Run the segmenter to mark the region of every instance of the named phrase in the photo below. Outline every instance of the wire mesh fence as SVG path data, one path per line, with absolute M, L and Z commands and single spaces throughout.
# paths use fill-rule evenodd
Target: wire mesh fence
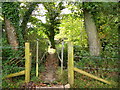
M 111 59 L 118 60 L 118 58 L 116 57 L 108 58 L 110 57 L 97 57 L 85 56 L 73 56 L 76 58 L 89 58 L 93 59 L 91 58 L 98 59 Z
M 1 49 L 2 47 L 2 58 L 1 56 L 2 62 L 2 67 L 3 77 L 4 77 L 9 74 L 14 73 L 21 71 L 25 69 L 25 52 L 24 54 L 25 50 L 24 52 L 25 47 L 23 46 L 14 47 L 10 46 L 4 46 L 6 45 L 0 47 Z M 17 48 L 18 50 L 12 50 L 14 49 L 12 48 Z M 20 50 L 18 49 L 22 49 L 24 50 Z
M 115 71 L 116 72 L 120 71 L 118 67 L 118 65 L 120 62 L 118 59 L 119 58 L 106 58 L 102 57 L 104 58 L 100 57 L 95 57 L 83 56 L 85 57 L 80 56 L 74 56 L 75 61 L 76 59 L 75 63 L 75 67 L 83 69 L 96 70 L 111 71 Z M 79 60 L 78 58 L 79 57 Z
M 0 46 L 0 48 L 4 49 L 9 48 L 26 48 L 22 46 L 17 47 L 7 46 Z
M 12 50 L 7 50 L 4 48 L 5 50 L 4 51 L 6 50 L 6 51 L 9 51 L 7 52 L 4 52 L 4 53 L 2 58 L 4 58 L 4 60 L 2 64 L 3 64 L 3 68 L 2 66 L 3 70 L 2 69 L 3 73 L 3 77 L 2 75 L 3 79 L 8 78 L 14 77 L 16 76 L 25 75 L 25 82 L 29 82 L 30 80 L 30 75 L 31 65 L 31 61 L 30 57 L 31 59 L 30 47 L 30 43 L 26 42 L 25 45 L 24 49 L 25 48 L 26 49 L 20 50 L 16 50 L 10 51 Z M 8 55 L 5 55 L 6 54 Z M 6 58 L 6 61 L 5 59 Z
M 91 56 L 89 53 L 89 46 L 81 46 L 75 45 L 73 46 L 74 48 L 74 59 L 75 67 L 86 70 L 86 69 L 89 70 L 99 70 L 113 72 L 118 72 L 120 71 L 118 67 L 118 65 L 120 62 L 118 58 L 119 54 L 118 56 L 118 49 L 120 49 L 118 46 L 113 47 L 111 46 L 110 48 L 104 47 L 102 47 L 102 49 L 105 48 L 101 55 L 99 56 Z
M 79 49 L 78 49 L 76 49 L 74 50 L 75 54 L 74 56 L 75 60 L 79 59 L 80 62 L 83 58 L 86 59 L 86 58 L 93 59 L 99 59 L 99 61 L 106 60 L 110 60 L 117 61 L 117 63 L 120 63 L 120 62 L 119 62 L 117 57 L 98 57 L 84 56 L 86 55 L 82 56 L 75 53 L 78 52 L 82 51 Z M 25 60 L 24 55 L 23 53 L 20 54 L 24 56 L 19 57 L 15 56 L 17 57 L 6 57 L 2 56 L 2 59 L 7 59 L 11 60 L 7 63 L 6 63 L 7 65 L 10 61 L 11 62 L 10 65 L 11 64 L 15 63 L 16 65 L 22 61 L 20 60 Z M 118 68 L 112 68 L 114 69 L 108 68 L 100 68 L 86 67 L 81 67 L 77 65 L 75 66 L 82 69 L 91 69 L 100 70 L 113 71 L 118 71 Z M 45 56 L 47 52 L 46 52 L 42 54 L 40 60 L 41 62 Z M 6 49 L 7 48 L 13 48 L 10 46 L 1 46 L 0 48 Z M 22 46 L 18 46 L 20 47 L 13 47 L 16 48 L 26 48 Z M 58 56 L 58 52 L 57 54 L 59 59 L 61 60 L 59 54 Z M 82 46 L 73 46 L 76 47 L 81 47 L 82 49 Z M 87 47 L 89 46 L 85 47 L 83 48 L 89 48 Z M 37 56 L 32 56 L 35 57 Z M 117 48 L 116 46 L 115 48 Z M 88 62 L 89 64 L 89 61 Z
M 117 68 L 112 69 L 114 68 L 99 68 L 87 67 L 82 67 L 75 65 L 75 67 L 82 69 L 86 69 L 95 70 L 99 70 L 108 71 L 112 71 L 119 72 L 120 70 Z

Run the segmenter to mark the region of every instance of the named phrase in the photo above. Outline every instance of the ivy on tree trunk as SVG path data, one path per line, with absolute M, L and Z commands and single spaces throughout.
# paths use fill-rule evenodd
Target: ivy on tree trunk
M 88 10 L 84 8 L 84 15 L 85 27 L 88 37 L 88 41 L 89 47 L 90 55 L 95 56 L 99 56 L 100 54 L 100 42 L 98 38 L 98 35 L 95 23 L 92 17 L 92 15 Z
M 19 44 L 17 40 L 16 32 L 15 27 L 11 24 L 10 20 L 9 20 L 5 18 L 4 21 L 5 19 L 5 27 L 8 39 L 9 44 L 11 45 L 14 50 L 18 50 L 18 48 L 15 48 L 18 47 Z

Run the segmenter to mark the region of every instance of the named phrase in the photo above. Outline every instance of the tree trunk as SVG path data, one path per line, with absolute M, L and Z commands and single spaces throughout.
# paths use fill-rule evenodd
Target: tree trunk
M 18 43 L 16 34 L 15 27 L 11 24 L 10 20 L 9 20 L 5 18 L 4 21 L 5 19 L 5 28 L 7 35 L 9 44 L 12 46 L 12 49 L 17 50 L 19 49 L 15 47 L 18 47 L 19 43 Z
M 53 49 L 57 48 L 55 47 L 55 43 L 54 36 L 51 35 L 49 38 L 49 39 L 51 43 L 51 48 L 55 48 Z
M 98 38 L 97 31 L 95 23 L 92 18 L 92 15 L 89 13 L 90 12 L 84 9 L 84 18 L 86 31 L 88 36 L 88 40 L 89 46 L 90 55 L 95 56 L 99 56 L 100 54 L 100 42 Z

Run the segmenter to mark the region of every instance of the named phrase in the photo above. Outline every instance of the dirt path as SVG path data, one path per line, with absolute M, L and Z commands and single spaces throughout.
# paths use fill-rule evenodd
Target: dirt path
M 49 82 L 54 82 L 52 81 L 56 80 L 56 72 L 57 68 L 58 64 L 57 66 L 58 61 L 56 55 L 57 54 L 49 54 L 47 57 L 45 65 L 46 72 L 45 70 L 44 79 L 43 77 L 44 81 Z
M 33 88 L 37 89 L 44 88 L 70 88 L 70 85 L 68 84 L 65 85 L 53 83 L 37 83 L 37 84 L 33 82 L 29 82 L 29 83 L 22 85 L 21 88 L 28 88 L 32 89 Z

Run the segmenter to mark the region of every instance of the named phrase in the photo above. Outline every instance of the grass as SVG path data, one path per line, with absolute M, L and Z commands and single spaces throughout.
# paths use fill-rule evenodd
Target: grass
M 75 73 L 75 79 L 74 83 L 73 88 L 117 88 L 117 85 L 109 85 L 99 81 L 93 79 L 86 76 L 80 74 L 76 72 Z M 107 81 L 112 81 L 110 79 Z
M 59 67 L 56 73 L 57 75 L 57 82 L 61 83 L 62 84 L 67 84 L 68 82 L 68 78 L 67 75 L 68 77 L 67 70 L 63 70 L 63 74 L 61 76 L 61 68 Z
M 2 88 L 19 88 L 24 82 L 23 76 L 19 76 L 19 77 L 10 78 L 8 79 L 4 79 L 2 82 Z

